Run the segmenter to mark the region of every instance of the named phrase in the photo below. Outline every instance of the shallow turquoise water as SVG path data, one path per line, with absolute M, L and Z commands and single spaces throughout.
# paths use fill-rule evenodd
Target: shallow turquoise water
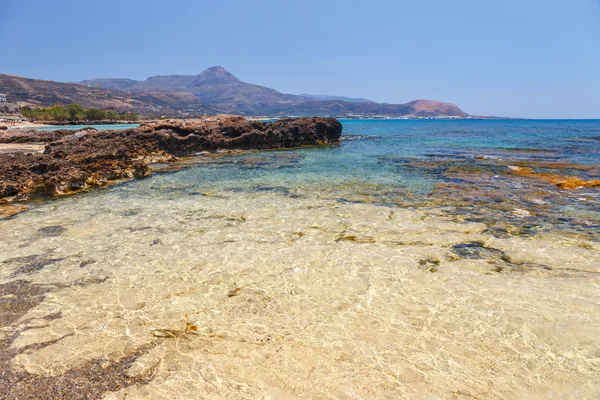
M 509 173 L 509 165 L 533 161 L 536 171 L 580 177 L 584 179 L 600 179 L 600 139 L 600 121 L 532 121 L 528 120 L 500 121 L 450 121 L 360 120 L 343 122 L 343 138 L 340 144 L 287 150 L 249 152 L 231 156 L 199 155 L 180 171 L 154 175 L 144 180 L 131 182 L 108 190 L 111 195 L 126 200 L 153 197 L 173 201 L 190 197 L 241 192 L 271 192 L 294 198 L 314 195 L 344 202 L 366 202 L 395 207 L 414 207 L 437 206 L 447 207 L 449 215 L 462 214 L 467 219 L 484 222 L 504 232 L 506 224 L 514 225 L 520 234 L 534 234 L 539 231 L 559 228 L 600 237 L 600 190 L 596 188 L 582 188 L 568 192 L 544 181 L 517 177 Z M 575 169 L 552 169 L 554 163 L 575 163 Z M 531 216 L 517 219 L 513 214 L 516 209 L 530 210 Z
M 139 124 L 108 124 L 86 125 L 56 125 L 41 127 L 35 127 L 31 128 L 43 131 L 50 131 L 60 129 L 73 130 L 77 130 L 85 128 L 92 127 L 98 130 L 120 130 L 134 128 L 139 126 Z
M 549 392 L 598 399 L 599 377 L 597 373 L 600 277 L 600 188 L 565 190 L 543 180 L 515 175 L 509 167 L 525 163 L 538 171 L 599 179 L 600 121 L 344 121 L 344 137 L 340 144 L 287 150 L 204 154 L 172 164 L 155 165 L 156 175 L 67 197 L 34 202 L 29 210 L 0 221 L 0 279 L 11 324 L 3 328 L 9 335 L 11 371 L 25 371 L 57 387 L 65 375 L 85 377 L 88 370 L 124 368 L 123 377 L 151 376 L 148 382 L 133 385 L 105 398 L 120 399 L 221 397 L 226 398 L 336 397 L 405 398 L 421 393 L 432 398 L 450 398 L 457 393 L 484 393 L 495 398 L 546 398 Z M 13 312 L 12 298 L 29 300 L 22 316 Z M 326 391 L 335 387 L 350 388 L 347 396 Z M 300 382 L 323 392 L 296 391 Z M 121 361 L 124 356 L 136 361 L 132 367 Z
M 591 165 L 598 163 L 600 157 L 600 121 L 475 121 L 469 120 L 451 121 L 359 120 L 355 121 L 343 121 L 343 138 L 341 144 L 328 146 L 279 151 L 265 151 L 208 160 L 199 159 L 200 165 L 174 174 L 154 177 L 150 180 L 193 185 L 196 189 L 203 188 L 249 187 L 265 185 L 304 186 L 313 184 L 365 182 L 407 186 L 415 190 L 426 189 L 440 180 L 431 174 L 405 167 L 405 161 L 452 159 L 457 161 L 481 158 L 504 160 L 536 160 L 544 162 L 564 162 Z M 151 184 L 146 182 L 142 186 Z
M 118 201 L 137 202 L 149 199 L 169 201 L 186 201 L 195 196 L 226 196 L 233 193 L 269 192 L 292 198 L 316 196 L 341 202 L 372 203 L 393 207 L 443 207 L 449 216 L 486 223 L 495 234 L 502 236 L 509 231 L 528 236 L 557 228 L 600 239 L 600 188 L 563 189 L 542 180 L 516 176 L 510 172 L 510 165 L 532 166 L 536 172 L 578 177 L 585 180 L 600 179 L 600 121 L 544 121 L 522 120 L 498 121 L 458 120 L 359 120 L 343 122 L 343 136 L 340 144 L 284 150 L 246 152 L 234 155 L 216 154 L 203 154 L 185 162 L 180 170 L 153 174 L 147 178 L 92 192 L 86 196 L 105 196 L 107 202 Z M 530 214 L 522 218 L 520 210 Z M 77 197 L 60 201 L 77 201 Z

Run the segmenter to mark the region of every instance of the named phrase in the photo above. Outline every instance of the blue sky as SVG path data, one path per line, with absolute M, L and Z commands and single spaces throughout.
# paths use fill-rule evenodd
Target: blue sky
M 197 74 L 209 66 L 221 65 L 243 80 L 290 93 L 331 94 L 369 98 L 377 101 L 399 103 L 424 98 L 455 103 L 470 114 L 550 118 L 600 118 L 600 0 L 514 0 L 334 1 L 330 0 L 276 1 L 248 1 L 110 0 L 96 1 L 0 0 L 0 73 L 62 81 L 75 81 L 97 77 L 125 77 L 139 79 L 161 74 Z

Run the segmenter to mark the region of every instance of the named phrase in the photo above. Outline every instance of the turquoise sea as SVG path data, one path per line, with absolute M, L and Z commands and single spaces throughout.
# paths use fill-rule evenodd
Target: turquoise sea
M 469 120 L 344 120 L 340 144 L 284 150 L 204 153 L 170 164 L 155 164 L 151 176 L 59 198 L 29 202 L 27 211 L 0 220 L 0 379 L 13 398 L 42 389 L 54 395 L 56 388 L 89 387 L 106 399 L 389 399 L 393 398 L 592 399 L 600 397 L 600 186 L 600 121 Z M 562 187 L 568 179 L 582 187 Z
M 343 141 L 338 145 L 279 151 L 253 152 L 238 156 L 224 157 L 206 166 L 199 157 L 200 164 L 191 170 L 166 178 L 158 177 L 154 178 L 185 182 L 201 187 L 218 182 L 224 185 L 242 184 L 250 186 L 265 183 L 304 184 L 308 182 L 350 182 L 354 180 L 370 182 L 411 185 L 425 179 L 428 183 L 437 181 L 403 167 L 403 162 L 414 160 L 468 160 L 480 158 L 515 160 L 532 160 L 588 164 L 596 164 L 600 158 L 600 121 L 585 120 L 577 121 L 510 120 L 506 121 L 484 120 L 418 120 L 343 120 Z M 214 168 L 219 168 L 219 174 L 215 173 Z
M 178 166 L 157 165 L 153 176 L 140 181 L 132 181 L 90 195 L 114 197 L 125 201 L 131 197 L 184 198 L 206 192 L 240 193 L 271 192 L 287 197 L 317 196 L 342 202 L 369 203 L 399 207 L 445 207 L 449 215 L 464 214 L 467 219 L 486 222 L 491 231 L 498 230 L 499 234 L 532 234 L 541 230 L 561 229 L 586 235 L 600 241 L 600 191 L 596 188 L 563 189 L 542 180 L 515 176 L 510 169 L 515 166 L 531 167 L 536 172 L 591 180 L 600 178 L 600 120 L 342 120 L 343 132 L 341 143 L 329 146 L 267 151 L 250 151 L 233 155 L 219 154 L 203 154 L 186 160 Z M 527 218 L 515 217 L 511 214 L 515 208 L 529 210 L 533 214 Z M 96 129 L 123 129 L 131 126 L 105 125 Z
M 262 191 L 278 192 L 286 196 L 316 195 L 348 202 L 366 202 L 407 207 L 447 206 L 450 213 L 466 213 L 472 219 L 484 218 L 492 226 L 516 223 L 521 230 L 567 228 L 600 235 L 600 192 L 597 188 L 561 189 L 548 182 L 515 176 L 509 168 L 515 165 L 532 167 L 536 172 L 578 177 L 585 180 L 600 179 L 600 120 L 573 121 L 519 120 L 343 120 L 343 140 L 337 145 L 287 150 L 250 152 L 232 156 L 200 156 L 189 161 L 183 170 L 153 177 L 111 189 L 116 195 L 177 196 L 193 195 L 205 191 L 251 192 Z M 515 207 L 535 210 L 535 218 L 514 218 L 505 213 Z M 540 199 L 529 201 L 532 193 L 540 193 Z M 157 192 L 155 188 L 167 188 Z
M 78 130 L 89 127 L 92 127 L 98 130 L 118 130 L 134 128 L 140 125 L 138 124 L 98 124 L 94 125 L 53 125 L 38 127 L 32 127 L 32 129 L 36 129 L 42 131 L 50 131 L 59 129 L 74 130 Z

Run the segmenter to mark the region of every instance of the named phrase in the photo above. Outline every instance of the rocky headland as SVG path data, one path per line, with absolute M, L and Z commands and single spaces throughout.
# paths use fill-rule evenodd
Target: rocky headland
M 97 131 L 93 129 L 86 129 L 75 132 L 71 130 L 61 130 L 46 132 L 31 130 L 11 130 L 0 133 L 0 144 L 12 144 L 24 149 L 6 153 L 0 152 L 0 202 L 24 200 L 39 196 L 53 196 L 71 193 L 87 188 L 102 186 L 112 181 L 144 177 L 150 173 L 149 164 L 157 162 L 169 162 L 204 151 L 289 148 L 298 146 L 337 143 L 340 139 L 342 128 L 340 122 L 332 118 L 310 118 L 286 119 L 273 122 L 248 121 L 244 117 L 229 115 L 221 115 L 201 119 L 179 120 L 167 120 L 143 123 L 137 128 L 118 131 Z M 41 144 L 39 152 L 28 150 L 26 145 Z

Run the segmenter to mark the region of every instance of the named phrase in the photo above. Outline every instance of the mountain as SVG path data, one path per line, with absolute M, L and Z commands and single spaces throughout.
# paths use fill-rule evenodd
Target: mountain
M 30 79 L 8 75 L 0 74 L 0 92 L 6 93 L 10 102 L 33 106 L 48 106 L 60 103 L 64 104 L 77 103 L 87 108 L 94 108 L 113 109 L 121 111 L 131 111 L 143 114 L 155 114 L 176 113 L 181 110 L 193 110 L 197 113 L 215 114 L 220 111 L 203 104 L 192 94 L 185 92 L 154 92 L 134 93 L 79 84 Z
M 283 94 L 273 89 L 242 82 L 228 71 L 221 67 L 211 67 L 197 75 L 171 75 L 150 77 L 144 81 L 134 81 L 133 85 L 129 80 L 119 79 L 96 79 L 83 81 L 86 85 L 107 88 L 117 88 L 134 93 L 151 92 L 183 92 L 190 93 L 203 102 L 217 106 L 225 112 L 252 113 L 261 110 L 268 110 L 270 106 L 290 105 L 303 103 L 310 100 L 299 96 Z
M 184 92 L 192 94 L 201 102 L 220 109 L 224 112 L 237 113 L 249 115 L 312 115 L 335 116 L 385 116 L 398 117 L 407 115 L 424 116 L 449 116 L 464 117 L 469 116 L 454 104 L 422 100 L 397 105 L 376 103 L 366 99 L 304 94 L 300 95 L 284 94 L 272 89 L 244 82 L 222 67 L 210 67 L 198 75 L 177 75 L 155 76 L 142 81 L 134 81 L 123 79 L 94 79 L 81 82 L 88 85 L 112 89 L 126 90 L 133 93 L 150 92 Z
M 10 101 L 42 106 L 57 104 L 78 103 L 86 107 L 108 108 L 123 111 L 131 111 L 148 115 L 188 115 L 230 113 L 247 115 L 288 116 L 309 116 L 400 117 L 410 115 L 426 117 L 446 116 L 463 117 L 469 116 L 456 105 L 428 100 L 418 100 L 404 104 L 377 103 L 364 99 L 352 99 L 336 96 L 304 95 L 285 94 L 270 88 L 243 82 L 222 67 L 211 67 L 197 75 L 175 75 L 155 76 L 142 81 L 127 79 L 93 79 L 75 83 L 64 83 L 23 78 L 0 74 L 0 92 L 7 92 Z
M 113 90 L 126 90 L 130 87 L 138 83 L 138 81 L 130 79 L 92 79 L 94 80 L 84 81 L 80 82 L 80 84 L 93 87 L 100 87 Z
M 304 94 L 300 94 L 300 96 L 310 99 L 314 100 L 325 101 L 329 100 L 340 101 L 350 102 L 363 103 L 369 103 L 374 101 L 368 99 L 362 98 L 353 98 L 341 96 L 324 95 Z

